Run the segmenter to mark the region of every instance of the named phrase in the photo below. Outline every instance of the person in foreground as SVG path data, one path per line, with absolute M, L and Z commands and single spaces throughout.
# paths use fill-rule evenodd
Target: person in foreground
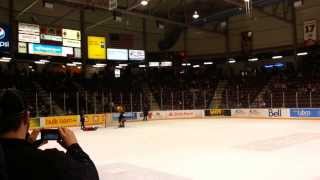
M 1 177 L 10 180 L 19 180 L 23 179 L 32 180 L 99 180 L 98 173 L 94 164 L 87 154 L 83 151 L 78 143 L 74 133 L 70 130 L 66 128 L 60 128 L 59 131 L 61 138 L 58 143 L 64 148 L 66 149 L 66 153 L 53 149 L 41 150 L 37 148 L 45 142 L 35 141 L 40 131 L 35 129 L 29 136 L 29 113 L 26 109 L 26 106 L 22 97 L 18 91 L 10 89 L 3 92 L 0 97 L 0 172 Z

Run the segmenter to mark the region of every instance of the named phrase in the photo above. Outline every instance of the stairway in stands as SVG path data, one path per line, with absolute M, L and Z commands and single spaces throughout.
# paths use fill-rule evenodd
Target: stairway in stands
M 221 108 L 223 99 L 223 94 L 228 83 L 228 81 L 226 80 L 222 80 L 220 81 L 219 81 L 215 92 L 210 104 L 210 108 Z
M 49 107 L 50 105 L 50 93 L 49 93 L 42 88 L 40 84 L 34 81 L 32 82 L 34 86 L 35 88 L 36 86 L 38 96 L 42 101 L 43 102 Z M 50 109 L 50 114 L 53 115 L 63 115 L 66 113 L 63 111 L 64 110 L 59 107 L 52 97 L 52 109 Z M 41 106 L 41 104 L 38 105 Z
M 274 81 L 274 80 L 272 77 L 268 82 L 267 80 L 267 84 L 266 82 L 263 88 L 262 88 L 255 98 L 252 104 L 250 105 L 253 107 L 259 107 L 260 102 L 263 98 L 270 86 Z
M 147 84 L 144 84 L 143 86 L 143 90 L 144 94 L 148 96 L 150 103 L 149 101 L 150 106 L 150 110 L 160 110 L 160 107 L 158 103 L 151 90 Z

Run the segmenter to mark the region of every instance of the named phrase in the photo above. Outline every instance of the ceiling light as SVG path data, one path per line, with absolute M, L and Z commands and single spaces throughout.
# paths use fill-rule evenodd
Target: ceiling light
M 73 62 L 73 64 L 78 65 L 82 65 L 82 62 Z
M 46 64 L 46 62 L 38 61 L 33 62 L 36 64 Z
M 146 68 L 146 65 L 139 65 L 139 68 Z
M 45 63 L 49 63 L 51 61 L 48 60 L 42 59 L 38 61 Z
M 199 65 L 193 65 L 193 68 L 199 68 L 201 66 Z
M 214 63 L 212 62 L 204 62 L 204 65 L 212 65 Z
M 282 59 L 284 57 L 282 56 L 273 56 L 272 59 Z
M 149 2 L 147 1 L 149 0 L 143 0 L 139 3 L 143 6 L 147 6 Z
M 297 53 L 297 56 L 304 56 L 308 55 L 308 52 L 300 52 L 302 53 Z
M 250 62 L 254 62 L 260 60 L 257 58 L 251 58 L 247 60 Z
M 9 61 L 13 59 L 9 57 L 3 57 L 0 59 L 5 60 L 9 60 Z
M 129 65 L 127 64 L 119 64 L 120 67 L 127 67 Z
M 5 63 L 10 62 L 10 60 L 0 59 L 0 62 L 7 62 Z
M 108 65 L 105 64 L 97 63 L 98 64 L 93 65 L 93 67 L 98 68 L 102 68 Z
M 236 63 L 236 60 L 232 58 L 231 58 L 227 61 L 231 64 Z
M 194 20 L 195 19 L 198 19 L 200 16 L 196 10 L 193 15 Z
M 66 65 L 70 67 L 75 67 L 77 65 L 72 63 L 67 63 Z

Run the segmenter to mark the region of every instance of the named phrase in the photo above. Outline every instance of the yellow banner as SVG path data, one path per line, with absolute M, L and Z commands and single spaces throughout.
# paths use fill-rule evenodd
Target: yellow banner
M 35 129 L 40 128 L 40 118 L 30 118 L 30 122 L 29 120 L 30 124 L 30 129 Z
M 87 114 L 89 115 L 85 115 L 85 124 L 86 126 L 97 125 L 105 125 L 106 121 L 106 115 L 104 114 Z
M 106 38 L 104 37 L 102 37 L 88 36 L 88 58 L 90 59 L 105 60 L 106 58 Z
M 79 116 L 75 115 L 73 116 L 64 116 L 46 117 L 44 118 L 44 122 L 43 127 L 45 128 L 49 128 L 66 127 L 70 127 L 79 126 Z

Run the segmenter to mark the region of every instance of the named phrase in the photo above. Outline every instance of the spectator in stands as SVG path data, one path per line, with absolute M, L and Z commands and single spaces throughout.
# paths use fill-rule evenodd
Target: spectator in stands
M 1 164 L 5 165 L 4 170 L 9 180 L 18 180 L 22 179 L 35 180 L 97 180 L 99 179 L 97 171 L 94 164 L 86 153 L 81 149 L 73 132 L 66 128 L 58 129 L 62 140 L 58 142 L 66 149 L 66 153 L 53 149 L 43 151 L 36 148 L 34 142 L 40 131 L 33 131 L 31 135 L 27 136 L 29 129 L 29 114 L 24 101 L 19 92 L 15 90 L 5 90 L 0 97 L 0 144 L 4 155 Z

